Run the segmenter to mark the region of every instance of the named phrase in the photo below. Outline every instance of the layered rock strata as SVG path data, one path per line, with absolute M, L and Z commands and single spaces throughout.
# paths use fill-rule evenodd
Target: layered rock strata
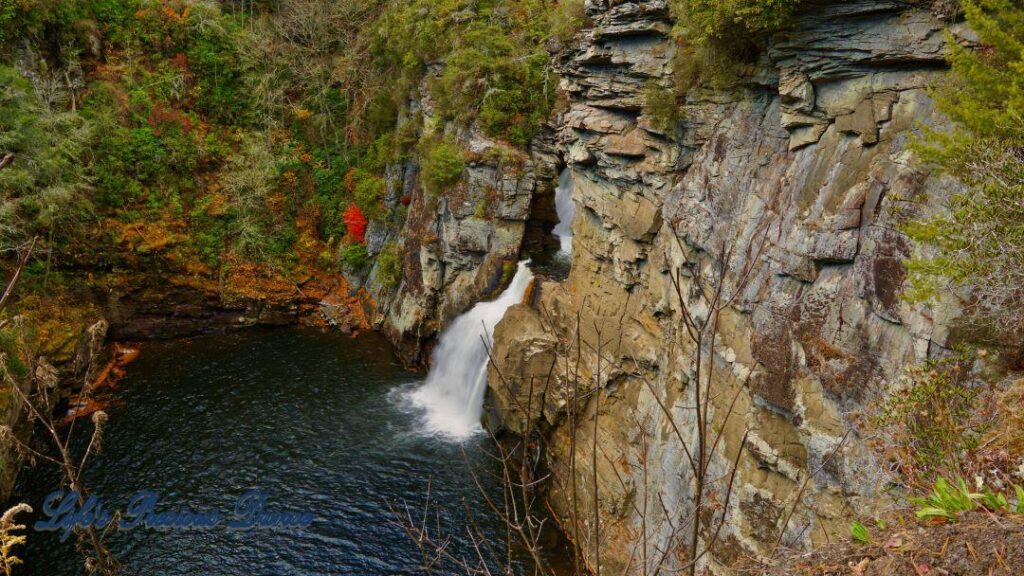
M 486 136 L 478 128 L 460 129 L 442 123 L 436 118 L 430 98 L 425 96 L 411 102 L 404 122 L 422 115 L 423 130 L 435 134 L 448 133 L 465 151 L 466 167 L 458 182 L 442 193 L 427 191 L 421 184 L 419 163 L 414 159 L 388 167 L 386 203 L 395 217 L 370 229 L 368 240 L 370 254 L 375 254 L 391 242 L 401 256 L 402 278 L 398 286 L 386 286 L 380 279 L 379 266 L 371 272 L 366 283 L 373 298 L 374 322 L 397 346 L 406 364 L 421 365 L 429 359 L 429 346 L 442 328 L 478 301 L 495 297 L 510 279 L 520 255 L 534 196 L 550 195 L 556 185 L 559 160 L 550 130 L 543 131 L 525 151 Z M 420 93 L 427 94 L 426 86 L 421 86 Z
M 857 431 L 856 418 L 907 366 L 942 353 L 951 345 L 957 302 L 931 307 L 910 305 L 900 297 L 906 280 L 902 263 L 916 248 L 900 230 L 903 219 L 939 205 L 957 184 L 934 175 L 915 162 L 907 145 L 918 123 L 941 125 L 927 89 L 943 73 L 947 21 L 921 3 L 869 0 L 807 2 L 784 33 L 774 35 L 755 70 L 731 91 L 691 91 L 678 130 L 660 131 L 644 112 L 644 95 L 652 84 L 671 89 L 675 45 L 667 2 L 587 0 L 592 25 L 562 57 L 562 86 L 570 102 L 558 139 L 574 175 L 577 210 L 572 270 L 567 281 L 541 283 L 532 302 L 512 309 L 497 327 L 490 379 L 492 408 L 500 425 L 517 433 L 543 433 L 548 437 L 549 501 L 558 521 L 594 566 L 598 549 L 603 569 L 631 575 L 686 567 L 695 496 L 685 448 L 698 446 L 694 386 L 707 386 L 709 430 L 723 438 L 711 454 L 708 476 L 718 481 L 704 494 L 702 546 L 716 538 L 712 529 L 727 512 L 714 552 L 698 561 L 717 574 L 738 557 L 771 555 L 777 542 L 804 547 L 844 535 L 853 512 L 868 512 L 885 479 Z M 721 309 L 699 356 L 686 327 L 684 312 L 699 322 Z M 738 464 L 731 492 L 726 487 L 735 457 Z M 594 530 L 595 491 L 600 530 Z

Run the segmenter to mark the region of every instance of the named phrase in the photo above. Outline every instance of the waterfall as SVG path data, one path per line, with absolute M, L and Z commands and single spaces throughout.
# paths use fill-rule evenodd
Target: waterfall
M 467 437 L 481 430 L 480 422 L 487 379 L 488 356 L 484 341 L 489 345 L 496 325 L 502 318 L 508 308 L 521 302 L 533 277 L 527 261 L 519 262 L 517 271 L 509 287 L 494 301 L 477 303 L 472 309 L 458 317 L 442 333 L 432 355 L 431 368 L 424 384 L 410 395 L 412 403 L 425 410 L 425 422 L 428 432 L 444 435 L 458 439 Z
M 560 174 L 559 183 L 555 193 L 555 203 L 559 221 L 553 231 L 554 235 L 560 239 L 562 253 L 571 254 L 572 248 L 572 225 L 574 214 L 574 203 L 572 198 L 574 186 L 571 169 L 567 166 Z

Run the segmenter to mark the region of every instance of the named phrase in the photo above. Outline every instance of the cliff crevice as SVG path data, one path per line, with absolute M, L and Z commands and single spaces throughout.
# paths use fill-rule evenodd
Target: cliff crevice
M 559 143 L 574 174 L 577 211 L 572 269 L 564 283 L 543 282 L 534 304 L 513 308 L 496 330 L 491 400 L 504 427 L 518 433 L 538 425 L 549 435 L 550 502 L 558 520 L 585 552 L 600 547 L 605 568 L 640 574 L 638 545 L 669 552 L 663 570 L 686 565 L 685 552 L 676 525 L 693 505 L 692 483 L 674 427 L 695 444 L 691 389 L 710 373 L 711 420 L 723 429 L 723 447 L 709 465 L 721 476 L 730 469 L 732 455 L 740 453 L 729 517 L 714 556 L 701 561 L 714 571 L 741 557 L 768 555 L 782 531 L 785 542 L 810 546 L 844 532 L 854 509 L 869 510 L 885 476 L 855 431 L 854 420 L 907 366 L 945 352 L 960 308 L 951 296 L 938 306 L 911 305 L 900 297 L 906 279 L 902 261 L 919 249 L 901 231 L 901 222 L 937 207 L 958 185 L 916 164 L 907 146 L 919 123 L 944 126 L 928 95 L 928 86 L 944 74 L 945 29 L 967 42 L 971 35 L 930 8 L 890 1 L 810 2 L 784 31 L 773 36 L 753 72 L 728 91 L 691 90 L 677 132 L 658 130 L 644 110 L 645 89 L 652 84 L 670 90 L 676 48 L 668 3 L 588 1 L 586 8 L 593 23 L 561 57 L 562 87 L 570 103 L 559 128 Z M 684 311 L 699 318 L 714 307 L 710 280 L 719 279 L 730 305 L 721 312 L 701 377 L 692 341 L 685 336 Z M 601 542 L 593 544 L 589 528 L 573 533 L 573 505 L 591 501 L 598 490 Z M 601 446 L 594 475 L 590 449 Z M 601 421 L 595 442 L 593 420 L 598 409 Z M 581 526 L 592 526 L 592 513 L 586 512 Z

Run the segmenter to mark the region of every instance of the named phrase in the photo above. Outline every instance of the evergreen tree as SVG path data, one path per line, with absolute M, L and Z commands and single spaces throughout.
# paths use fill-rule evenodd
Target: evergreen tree
M 917 147 L 923 158 L 965 183 L 966 189 L 951 198 L 946 214 L 911 224 L 907 231 L 913 239 L 938 246 L 939 252 L 936 257 L 915 259 L 909 263 L 914 298 L 930 297 L 943 284 L 967 289 L 976 318 L 1004 331 L 1024 328 L 1024 148 L 1024 7 L 1019 0 L 974 0 L 963 3 L 968 23 L 978 34 L 981 43 L 975 47 L 963 47 L 950 38 L 949 61 L 952 67 L 951 78 L 934 94 L 939 109 L 954 122 L 955 128 L 947 134 L 928 130 L 925 144 Z

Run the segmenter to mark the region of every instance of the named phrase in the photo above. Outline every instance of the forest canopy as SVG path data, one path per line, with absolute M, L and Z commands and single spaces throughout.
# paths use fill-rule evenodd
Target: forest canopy
M 553 4 L 540 0 L 415 0 L 256 0 L 0 0 L 0 41 L 4 55 L 0 70 L 0 139 L 15 161 L 0 173 L 0 249 L 10 250 L 38 236 L 42 252 L 66 261 L 110 262 L 126 244 L 139 256 L 156 252 L 189 269 L 211 271 L 239 258 L 287 271 L 299 258 L 334 263 L 343 243 L 363 240 L 348 233 L 344 213 L 354 206 L 369 219 L 388 219 L 398 207 L 384 205 L 384 167 L 426 151 L 445 184 L 461 166 L 453 139 L 424 131 L 422 115 L 406 109 L 412 98 L 430 97 L 441 122 L 453 128 L 477 125 L 488 136 L 525 147 L 551 111 L 557 81 L 549 67 L 548 42 L 568 35 L 583 22 L 582 0 Z

